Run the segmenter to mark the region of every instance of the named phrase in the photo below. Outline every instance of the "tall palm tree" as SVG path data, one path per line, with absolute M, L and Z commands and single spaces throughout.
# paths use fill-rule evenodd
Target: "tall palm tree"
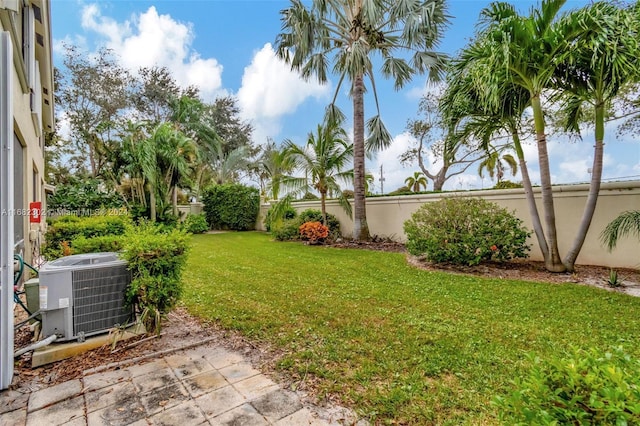
M 510 82 L 529 91 L 529 102 L 533 112 L 540 171 L 541 188 L 548 250 L 548 254 L 545 258 L 545 269 L 554 272 L 562 272 L 566 270 L 559 255 L 554 205 L 542 100 L 543 92 L 551 87 L 551 82 L 557 67 L 558 57 L 568 49 L 571 42 L 579 33 L 579 27 L 566 26 L 561 34 L 558 29 L 559 12 L 567 0 L 543 0 L 538 10 L 533 8 L 528 16 L 519 15 L 513 5 L 502 2 L 493 3 L 481 12 L 482 27 L 478 39 L 466 52 L 471 62 L 475 63 L 478 71 L 473 76 L 477 85 L 483 88 L 485 101 L 496 108 L 503 100 L 501 96 L 504 74 L 500 72 L 504 70 Z
M 483 161 L 479 164 L 478 171 L 480 177 L 484 177 L 483 173 L 485 169 L 492 180 L 495 175 L 497 183 L 501 182 L 504 175 L 505 168 L 505 164 L 510 168 L 513 176 L 517 173 L 517 162 L 511 154 L 501 154 L 501 152 L 504 148 L 499 150 L 494 147 L 491 147 Z
M 354 184 L 354 239 L 363 240 L 370 238 L 366 217 L 364 181 L 365 177 L 365 149 L 373 151 L 389 145 L 392 137 L 382 123 L 378 105 L 372 59 L 373 54 L 379 54 L 382 59 L 382 76 L 393 78 L 396 89 L 403 87 L 414 74 L 429 71 L 432 78 L 437 78 L 442 73 L 445 56 L 432 51 L 440 38 L 447 23 L 444 0 L 407 0 L 403 1 L 385 0 L 314 0 L 309 8 L 300 0 L 291 0 L 290 7 L 281 11 L 282 31 L 277 38 L 277 54 L 306 78 L 314 76 L 322 83 L 327 82 L 330 62 L 339 79 L 333 100 L 327 110 L 327 117 L 341 123 L 343 116 L 336 106 L 336 98 L 345 79 L 351 84 L 350 91 L 353 104 Z M 364 98 L 365 78 L 369 78 L 376 103 L 377 115 L 367 121 L 368 140 L 365 146 Z M 412 55 L 409 61 L 396 55 L 408 51 Z
M 414 192 L 419 192 L 422 187 L 426 190 L 428 182 L 426 176 L 421 172 L 416 172 L 411 176 L 407 177 L 404 182 L 408 188 L 409 188 Z
M 569 119 L 567 126 L 577 130 L 581 119 L 580 115 L 584 104 L 590 105 L 595 110 L 595 137 L 594 154 L 589 193 L 578 231 L 571 247 L 562 260 L 568 270 L 573 270 L 575 262 L 584 242 L 595 211 L 601 182 L 604 150 L 605 117 L 611 107 L 612 102 L 626 85 L 640 81 L 640 66 L 638 60 L 640 53 L 640 2 L 636 2 L 634 7 L 624 8 L 609 2 L 599 1 L 570 14 L 558 24 L 562 32 L 572 31 L 577 22 L 584 30 L 557 68 L 554 82 L 563 92 Z
M 500 104 L 489 104 L 484 101 L 482 88 L 477 85 L 474 75 L 478 70 L 474 55 L 469 52 L 475 50 L 475 44 L 462 51 L 461 56 L 454 61 L 454 65 L 448 75 L 448 85 L 441 104 L 445 118 L 451 128 L 450 133 L 455 139 L 478 138 L 483 149 L 490 149 L 493 139 L 500 136 L 509 135 L 511 139 L 511 144 L 517 156 L 525 193 L 535 235 L 544 260 L 550 256 L 532 185 L 521 141 L 521 118 L 530 100 L 529 91 L 521 86 L 511 83 L 504 69 L 492 72 L 502 72 L 502 76 L 495 80 L 501 84 L 495 89 L 503 100 Z
M 348 181 L 353 178 L 353 170 L 345 170 L 353 159 L 353 148 L 349 143 L 345 130 L 331 122 L 324 125 L 318 125 L 315 133 L 310 133 L 305 147 L 300 147 L 289 140 L 285 141 L 283 147 L 287 155 L 295 165 L 297 169 L 305 173 L 306 177 L 295 178 L 291 177 L 282 180 L 283 187 L 292 190 L 291 194 L 304 194 L 314 189 L 320 194 L 322 215 L 323 221 L 326 225 L 326 200 L 328 192 L 338 196 L 341 206 L 351 215 L 351 206 L 348 201 L 343 195 L 339 182 Z

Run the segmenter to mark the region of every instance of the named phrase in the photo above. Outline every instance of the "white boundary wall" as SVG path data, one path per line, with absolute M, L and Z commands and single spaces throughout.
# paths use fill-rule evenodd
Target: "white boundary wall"
M 523 188 L 522 189 L 494 190 L 455 192 L 401 196 L 375 197 L 366 199 L 367 218 L 371 235 L 385 237 L 404 242 L 406 238 L 402 226 L 422 204 L 437 201 L 444 197 L 480 197 L 513 211 L 522 220 L 525 227 L 532 231 L 531 221 Z M 587 265 L 599 265 L 620 268 L 640 268 L 640 243 L 636 237 L 621 238 L 616 249 L 610 253 L 600 244 L 599 235 L 606 225 L 623 211 L 640 210 L 640 181 L 602 183 L 596 210 L 586 239 L 576 263 Z M 554 186 L 554 201 L 556 213 L 556 225 L 561 256 L 565 254 L 572 244 L 581 219 L 589 188 L 589 184 Z M 343 235 L 352 235 L 352 221 L 339 206 L 335 200 L 327 201 L 327 210 L 340 220 Z M 311 208 L 320 209 L 320 201 L 294 202 L 293 207 L 299 211 Z M 534 260 L 543 260 L 534 235 L 532 235 L 530 257 Z M 263 204 L 256 228 L 264 231 L 263 218 L 270 205 Z M 539 214 L 543 217 L 540 188 L 534 188 Z

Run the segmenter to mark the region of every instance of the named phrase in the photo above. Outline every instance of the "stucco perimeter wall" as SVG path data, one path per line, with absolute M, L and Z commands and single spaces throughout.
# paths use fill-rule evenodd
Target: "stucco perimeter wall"
M 606 225 L 623 211 L 640 210 L 640 181 L 602 183 L 595 213 L 587 237 L 577 260 L 577 264 L 598 265 L 620 268 L 640 268 L 640 242 L 633 236 L 620 239 L 617 247 L 611 254 L 600 244 L 599 235 Z M 411 196 L 377 197 L 366 199 L 367 217 L 371 235 L 390 238 L 397 241 L 405 241 L 406 237 L 403 230 L 403 225 L 422 204 L 437 201 L 444 197 L 480 197 L 493 202 L 515 213 L 522 220 L 525 227 L 532 231 L 532 224 L 523 189 L 512 189 L 415 195 Z M 554 201 L 560 254 L 564 256 L 572 244 L 580 222 L 588 193 L 589 185 L 554 186 Z M 352 234 L 353 223 L 335 201 L 328 201 L 327 206 L 328 212 L 334 214 L 340 221 L 343 234 L 348 235 Z M 321 204 L 317 201 L 311 202 L 297 202 L 292 205 L 299 211 L 310 208 L 319 209 Z M 532 235 L 530 257 L 535 260 L 543 260 L 534 235 Z M 533 188 L 540 216 L 543 217 L 540 188 Z M 261 207 L 261 218 L 269 207 L 267 203 Z M 263 223 L 259 219 L 257 229 L 264 229 Z

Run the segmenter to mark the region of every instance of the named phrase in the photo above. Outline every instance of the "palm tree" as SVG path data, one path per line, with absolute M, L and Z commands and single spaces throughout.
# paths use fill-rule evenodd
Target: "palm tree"
M 502 161 L 510 168 L 513 176 L 517 173 L 517 162 L 511 154 L 506 154 L 500 155 L 500 151 L 504 149 L 499 150 L 491 146 L 486 157 L 479 165 L 478 170 L 480 177 L 484 177 L 483 173 L 485 169 L 492 180 L 495 175 L 497 183 L 501 182 L 504 175 L 505 166 Z
M 600 236 L 601 241 L 606 245 L 608 250 L 611 251 L 615 248 L 619 239 L 630 234 L 635 234 L 636 238 L 640 240 L 640 210 L 633 211 L 627 211 L 622 213 L 605 227 Z
M 315 134 L 310 133 L 305 147 L 301 148 L 289 140 L 285 140 L 283 148 L 290 159 L 295 165 L 298 170 L 305 172 L 306 177 L 297 178 L 289 177 L 282 180 L 283 187 L 293 191 L 288 195 L 308 193 L 313 189 L 320 194 L 323 223 L 326 223 L 326 202 L 327 194 L 331 192 L 339 198 L 340 203 L 347 213 L 351 215 L 351 206 L 348 201 L 343 195 L 338 181 L 347 181 L 353 178 L 353 170 L 344 170 L 352 160 L 353 154 L 353 148 L 349 143 L 345 130 L 331 122 L 324 125 L 318 125 Z
M 426 176 L 421 172 L 416 172 L 411 176 L 407 177 L 404 182 L 408 188 L 409 188 L 414 192 L 419 192 L 422 187 L 426 190 L 428 182 Z
M 285 149 L 278 149 L 272 141 L 265 148 L 258 162 L 258 171 L 264 196 L 273 200 L 278 200 L 280 195 L 280 190 L 283 180 L 288 179 L 295 166 L 292 158 Z
M 464 50 L 459 58 L 455 60 L 454 65 L 448 75 L 448 85 L 441 104 L 445 118 L 451 128 L 450 133 L 454 139 L 476 138 L 481 141 L 481 146 L 486 150 L 490 149 L 492 141 L 496 136 L 509 135 L 511 139 L 511 144 L 517 155 L 525 193 L 535 235 L 544 260 L 550 256 L 542 224 L 538 210 L 520 136 L 521 130 L 520 122 L 525 109 L 529 104 L 529 91 L 521 86 L 511 83 L 504 69 L 495 71 L 503 74 L 495 80 L 502 83 L 495 89 L 503 100 L 500 104 L 487 104 L 483 98 L 482 88 L 477 85 L 473 77 L 479 71 L 473 53 L 475 44 Z
M 566 26 L 559 32 L 557 24 L 560 10 L 567 0 L 543 0 L 538 10 L 533 8 L 529 16 L 520 16 L 513 5 L 502 2 L 493 3 L 481 12 L 482 26 L 478 40 L 465 52 L 478 68 L 473 76 L 475 83 L 483 89 L 485 102 L 497 109 L 503 100 L 501 90 L 505 75 L 500 71 L 506 71 L 506 76 L 510 82 L 529 91 L 529 102 L 533 112 L 540 171 L 541 188 L 548 250 L 548 254 L 545 258 L 545 269 L 554 272 L 562 272 L 567 269 L 561 261 L 558 246 L 554 204 L 542 102 L 543 92 L 551 87 L 551 82 L 557 67 L 558 57 L 566 51 L 571 43 L 579 33 L 579 28 Z
M 342 123 L 343 116 L 336 106 L 336 98 L 345 79 L 351 84 L 350 91 L 353 104 L 354 184 L 354 239 L 365 240 L 370 238 L 366 215 L 364 182 L 365 178 L 365 150 L 375 151 L 390 144 L 391 136 L 381 121 L 371 57 L 378 53 L 382 59 L 382 76 L 394 78 L 396 90 L 404 86 L 414 74 L 429 71 L 432 78 L 437 78 L 443 70 L 445 56 L 431 51 L 437 43 L 447 23 L 444 1 L 438 0 L 408 0 L 404 1 L 382 0 L 369 1 L 359 0 L 314 0 L 309 8 L 300 0 L 291 0 L 290 7 L 282 11 L 282 31 L 277 38 L 277 54 L 306 78 L 314 76 L 323 84 L 327 81 L 329 63 L 333 62 L 333 71 L 340 76 L 333 99 L 327 110 L 327 119 Z M 376 103 L 377 115 L 367 121 L 368 140 L 365 146 L 364 97 L 365 77 L 369 78 Z M 409 61 L 395 54 L 409 51 L 412 55 Z
M 181 182 L 188 184 L 188 178 L 191 173 L 191 166 L 195 164 L 197 157 L 196 147 L 193 141 L 176 128 L 173 123 L 164 122 L 155 127 L 150 138 L 155 147 L 155 152 L 156 158 L 155 162 L 157 169 L 155 187 L 163 197 L 163 203 L 168 206 L 170 198 L 173 209 L 173 213 L 177 216 L 177 196 L 178 186 Z
M 560 22 L 561 31 L 566 32 L 571 31 L 578 23 L 584 30 L 556 70 L 555 85 L 563 91 L 569 119 L 567 126 L 577 131 L 582 109 L 584 104 L 590 105 L 595 110 L 595 138 L 594 153 L 589 194 L 577 234 L 573 243 L 563 260 L 567 269 L 572 271 L 577 257 L 585 240 L 596 206 L 601 183 L 604 149 L 605 117 L 613 101 L 625 86 L 640 81 L 640 66 L 638 60 L 640 53 L 639 41 L 640 35 L 640 3 L 636 3 L 635 8 L 623 8 L 609 2 L 600 1 L 572 13 Z

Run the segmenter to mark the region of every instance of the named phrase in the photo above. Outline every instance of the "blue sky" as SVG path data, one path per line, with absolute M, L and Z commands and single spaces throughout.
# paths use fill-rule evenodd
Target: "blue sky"
M 123 66 L 135 70 L 142 66 L 163 65 L 171 69 L 180 83 L 197 85 L 205 99 L 211 100 L 220 95 L 237 96 L 244 118 L 251 121 L 255 127 L 254 140 L 263 144 L 269 137 L 280 143 L 285 137 L 303 144 L 307 134 L 321 121 L 324 108 L 332 97 L 335 83 L 324 86 L 301 80 L 274 56 L 273 45 L 280 28 L 280 13 L 290 2 L 278 0 L 246 1 L 216 0 L 154 1 L 111 0 L 95 2 L 71 0 L 53 0 L 52 12 L 55 64 L 60 67 L 62 60 L 62 42 L 73 43 L 92 53 L 100 46 L 110 47 L 120 55 Z M 368 163 L 368 168 L 376 177 L 375 192 L 380 192 L 379 171 L 381 163 L 385 170 L 385 193 L 402 186 L 404 179 L 418 169 L 418 165 L 403 167 L 396 158 L 412 143 L 405 131 L 407 119 L 415 118 L 421 94 L 433 89 L 423 76 L 418 76 L 402 90 L 397 91 L 379 75 L 377 81 L 383 119 L 394 138 L 393 145 Z M 588 170 L 592 161 L 592 134 L 584 133 L 582 142 L 569 143 L 559 138 L 551 138 L 550 149 L 554 183 L 571 183 L 588 181 Z M 604 179 L 640 177 L 640 142 L 627 137 L 617 140 L 611 125 L 606 138 Z M 452 55 L 472 37 L 479 12 L 490 2 L 482 0 L 449 0 L 449 11 L 453 19 L 438 49 Z M 450 189 L 473 189 L 494 185 L 486 176 L 483 181 L 476 173 L 477 167 L 472 167 L 463 175 L 452 179 L 446 187 Z M 534 182 L 539 182 L 535 146 L 531 143 L 526 150 L 530 171 Z M 346 93 L 340 93 L 339 103 L 349 117 L 352 112 Z M 524 12 L 538 2 L 519 0 L 515 4 Z M 577 8 L 587 4 L 588 0 L 569 0 L 567 8 Z M 366 105 L 366 116 L 374 115 L 373 104 L 369 101 Z M 509 179 L 519 181 L 518 175 Z

